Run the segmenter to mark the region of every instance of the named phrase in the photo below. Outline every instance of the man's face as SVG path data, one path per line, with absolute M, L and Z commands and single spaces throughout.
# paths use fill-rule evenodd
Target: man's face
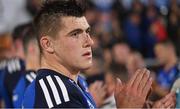
M 161 44 L 157 44 L 155 47 L 155 54 L 157 59 L 160 63 L 161 64 L 165 64 L 167 59 L 168 53 L 168 48 L 165 48 L 167 47 Z
M 114 60 L 118 63 L 121 64 L 125 64 L 129 55 L 129 51 L 130 53 L 128 46 L 125 44 L 118 44 L 114 46 L 113 49 Z
M 93 45 L 93 41 L 90 36 L 89 34 L 90 30 L 89 25 L 87 22 L 85 17 L 62 17 L 61 20 L 61 29 L 58 33 L 56 37 L 53 41 L 54 47 L 54 51 L 57 59 L 59 63 L 68 68 L 75 70 L 80 70 L 89 68 L 92 64 L 92 53 L 91 46 Z

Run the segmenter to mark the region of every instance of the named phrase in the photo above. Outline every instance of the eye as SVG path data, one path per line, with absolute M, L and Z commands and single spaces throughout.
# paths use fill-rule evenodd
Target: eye
M 86 32 L 88 35 L 91 35 L 91 29 L 87 29 Z
M 77 36 L 79 34 L 77 33 L 73 33 L 72 36 Z
M 75 32 L 70 35 L 73 37 L 78 37 L 80 33 L 79 32 Z

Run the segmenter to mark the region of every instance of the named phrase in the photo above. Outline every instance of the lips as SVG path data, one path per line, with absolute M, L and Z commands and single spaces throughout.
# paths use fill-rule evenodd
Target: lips
M 86 52 L 81 56 L 91 56 L 91 52 L 89 51 L 90 52 Z

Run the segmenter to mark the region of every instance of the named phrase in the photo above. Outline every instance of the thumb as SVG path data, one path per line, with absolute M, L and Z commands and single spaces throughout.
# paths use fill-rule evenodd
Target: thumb
M 118 96 L 119 92 L 122 90 L 123 86 L 123 85 L 120 79 L 118 78 L 116 78 L 115 93 L 115 96 Z

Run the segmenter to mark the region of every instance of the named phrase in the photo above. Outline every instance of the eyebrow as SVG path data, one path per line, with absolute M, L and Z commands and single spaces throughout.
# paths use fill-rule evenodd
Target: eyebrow
M 76 32 L 82 32 L 83 30 L 79 28 L 78 28 L 76 29 L 75 29 L 68 33 L 68 34 L 72 34 Z M 89 26 L 85 31 L 87 32 L 91 30 L 91 28 Z

